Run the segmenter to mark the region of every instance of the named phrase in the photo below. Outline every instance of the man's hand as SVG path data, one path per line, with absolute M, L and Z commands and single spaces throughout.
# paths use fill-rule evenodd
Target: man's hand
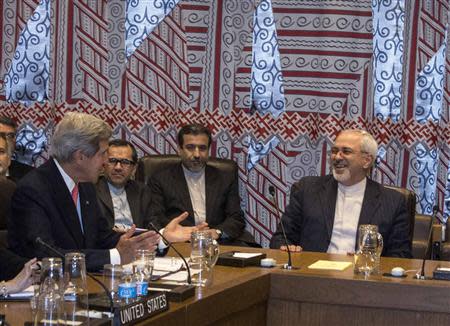
M 289 248 L 291 252 L 301 252 L 303 250 L 301 246 L 291 245 L 289 245 Z M 280 247 L 280 250 L 285 251 L 287 251 L 287 247 L 284 245 Z
M 182 242 L 189 241 L 193 231 L 197 231 L 208 230 L 208 223 L 202 223 L 196 226 L 188 227 L 182 226 L 179 224 L 189 216 L 188 212 L 185 212 L 170 221 L 164 229 L 164 235 L 168 241 L 173 242 Z
M 135 233 L 136 226 L 133 224 L 131 228 L 125 233 L 120 237 L 119 241 L 116 246 L 121 258 L 121 264 L 127 264 L 132 262 L 134 255 L 136 250 L 141 249 L 147 249 L 153 251 L 155 250 L 158 244 L 160 237 L 156 232 L 152 231 L 148 231 L 141 234 L 133 237 L 134 231 Z

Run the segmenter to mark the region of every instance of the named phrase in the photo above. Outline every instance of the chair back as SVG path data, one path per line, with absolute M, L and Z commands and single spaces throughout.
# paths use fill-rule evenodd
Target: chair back
M 164 170 L 168 168 L 174 168 L 181 163 L 181 158 L 177 155 L 168 154 L 164 155 L 148 155 L 141 158 L 138 163 L 135 179 L 144 183 L 147 184 L 152 176 L 156 173 L 160 171 Z M 237 165 L 234 161 L 229 159 L 215 158 L 209 158 L 208 162 L 207 164 L 225 172 L 226 171 L 230 172 L 237 173 Z
M 406 201 L 406 207 L 410 221 L 410 239 L 411 243 L 413 243 L 414 235 L 415 224 L 416 210 L 416 196 L 414 192 L 408 189 L 400 187 L 393 186 L 389 186 L 385 185 L 384 187 L 395 190 L 396 191 L 400 193 L 405 197 Z
M 431 239 L 429 239 L 429 234 L 431 226 L 432 218 L 433 217 L 429 215 L 417 214 L 415 216 L 414 233 L 412 247 L 412 254 L 413 258 L 418 259 L 422 259 L 425 257 L 425 253 L 428 246 L 428 253 L 425 259 L 430 259 L 431 255 Z

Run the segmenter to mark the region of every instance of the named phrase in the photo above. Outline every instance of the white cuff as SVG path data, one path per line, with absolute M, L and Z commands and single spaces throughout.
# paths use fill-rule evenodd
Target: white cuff
M 167 248 L 168 247 L 168 243 L 167 245 L 161 236 L 158 244 L 158 248 L 159 250 L 163 250 Z M 165 228 L 163 228 L 158 231 L 162 234 L 164 234 L 164 232 Z
M 121 264 L 121 260 L 119 251 L 115 248 L 109 250 L 110 256 L 110 263 L 112 264 L 116 264 L 120 265 Z

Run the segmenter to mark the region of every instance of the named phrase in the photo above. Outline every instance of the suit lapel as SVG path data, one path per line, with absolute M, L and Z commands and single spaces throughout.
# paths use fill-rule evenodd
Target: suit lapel
M 63 217 L 62 219 L 66 225 L 68 231 L 72 236 L 72 237 L 77 244 L 79 248 L 83 247 L 84 236 L 81 230 L 81 227 L 76 208 L 74 204 L 70 193 L 66 185 L 62 176 L 53 160 L 51 160 L 49 164 L 51 164 L 50 169 L 52 176 L 50 180 L 55 180 L 52 182 L 55 200 L 55 204 L 59 212 Z
M 112 199 L 110 193 L 109 187 L 108 187 L 106 179 L 102 178 L 101 178 L 98 183 L 97 188 L 97 195 L 100 200 L 107 208 L 112 216 L 114 216 L 113 206 Z
M 181 162 L 177 168 L 175 172 L 175 179 L 172 184 L 173 186 L 177 185 L 179 194 L 179 198 L 181 198 L 182 203 L 182 207 L 186 207 L 189 214 L 189 217 L 186 219 L 191 222 L 192 225 L 195 225 L 195 220 L 192 203 L 191 200 L 187 183 L 182 166 Z
M 217 190 L 216 188 L 218 175 L 217 174 L 217 170 L 213 167 L 206 165 L 205 170 L 205 195 L 206 217 L 206 222 L 210 223 L 211 218 L 214 218 L 213 213 L 214 207 L 214 203 L 216 198 Z
M 359 219 L 358 226 L 362 224 L 371 224 L 373 217 L 378 210 L 380 205 L 379 197 L 380 191 L 377 184 L 371 180 L 367 179 L 366 189 L 365 191 Z
M 335 211 L 337 196 L 337 183 L 333 177 L 330 177 L 324 184 L 321 192 L 319 193 L 320 203 L 323 210 L 323 217 L 325 220 L 327 232 L 328 239 L 330 240 L 331 238 L 334 221 Z
M 126 194 L 131 214 L 133 221 L 136 225 L 140 225 L 140 221 L 142 217 L 140 213 L 140 203 L 139 199 L 140 195 L 139 190 L 137 185 L 130 182 L 128 182 L 128 183 L 125 187 Z

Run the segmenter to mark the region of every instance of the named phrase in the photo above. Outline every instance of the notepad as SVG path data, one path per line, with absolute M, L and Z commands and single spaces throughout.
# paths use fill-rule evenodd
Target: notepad
M 308 266 L 309 269 L 330 270 L 342 271 L 352 265 L 352 262 L 337 261 L 319 260 L 314 263 Z

